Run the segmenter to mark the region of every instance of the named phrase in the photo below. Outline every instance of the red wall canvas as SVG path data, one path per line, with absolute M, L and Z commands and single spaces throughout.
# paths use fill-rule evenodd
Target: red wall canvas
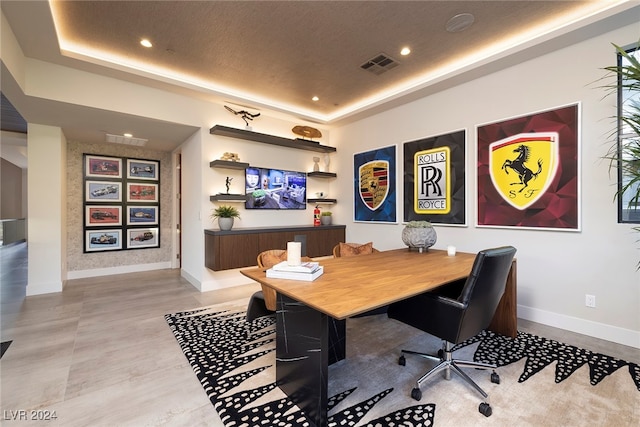
M 579 192 L 579 122 L 580 114 L 578 103 L 549 110 L 477 126 L 477 227 L 514 227 L 536 229 L 552 229 L 572 231 L 580 231 Z

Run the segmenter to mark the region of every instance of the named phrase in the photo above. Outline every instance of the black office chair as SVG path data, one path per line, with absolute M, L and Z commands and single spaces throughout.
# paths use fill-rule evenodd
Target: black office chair
M 416 401 L 422 398 L 421 385 L 429 378 L 438 372 L 443 371 L 446 380 L 450 379 L 451 370 L 459 375 L 486 399 L 479 405 L 479 412 L 488 417 L 492 412 L 487 393 L 474 382 L 460 367 L 493 370 L 491 381 L 499 384 L 500 380 L 499 376 L 495 371 L 497 365 L 452 359 L 452 347 L 476 335 L 489 326 L 505 289 L 506 282 L 516 249 L 511 246 L 482 250 L 477 254 L 470 274 L 468 278 L 411 298 L 391 304 L 388 309 L 388 316 L 440 338 L 443 340 L 443 347 L 436 356 L 403 349 L 398 363 L 405 366 L 406 360 L 404 354 L 412 354 L 440 362 L 418 380 L 416 386 L 410 394 Z

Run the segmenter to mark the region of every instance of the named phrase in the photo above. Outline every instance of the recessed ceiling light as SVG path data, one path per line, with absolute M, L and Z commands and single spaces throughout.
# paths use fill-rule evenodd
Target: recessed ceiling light
M 312 99 L 312 101 L 317 102 L 315 101 L 319 101 L 319 97 L 317 96 L 313 96 Z
M 474 23 L 475 19 L 474 15 L 467 13 L 462 13 L 454 16 L 448 20 L 445 27 L 447 32 L 460 32 L 468 28 Z
M 140 42 L 141 45 L 148 48 L 152 47 L 152 43 L 147 39 L 142 39 Z
M 405 56 L 411 53 L 411 51 L 409 47 L 403 47 L 400 52 L 401 55 Z

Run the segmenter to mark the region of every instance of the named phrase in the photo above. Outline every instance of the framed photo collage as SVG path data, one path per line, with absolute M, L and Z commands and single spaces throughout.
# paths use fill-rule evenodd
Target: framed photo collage
M 83 192 L 84 222 L 84 253 L 152 248 L 160 247 L 159 225 L 160 221 L 159 186 L 160 161 L 84 154 L 84 188 Z

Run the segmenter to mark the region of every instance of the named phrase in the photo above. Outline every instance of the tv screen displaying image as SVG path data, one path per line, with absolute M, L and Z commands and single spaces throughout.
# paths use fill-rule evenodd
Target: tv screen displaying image
M 306 173 L 277 169 L 250 167 L 246 169 L 245 185 L 247 198 L 245 204 L 245 209 L 288 209 L 301 210 L 306 209 Z

